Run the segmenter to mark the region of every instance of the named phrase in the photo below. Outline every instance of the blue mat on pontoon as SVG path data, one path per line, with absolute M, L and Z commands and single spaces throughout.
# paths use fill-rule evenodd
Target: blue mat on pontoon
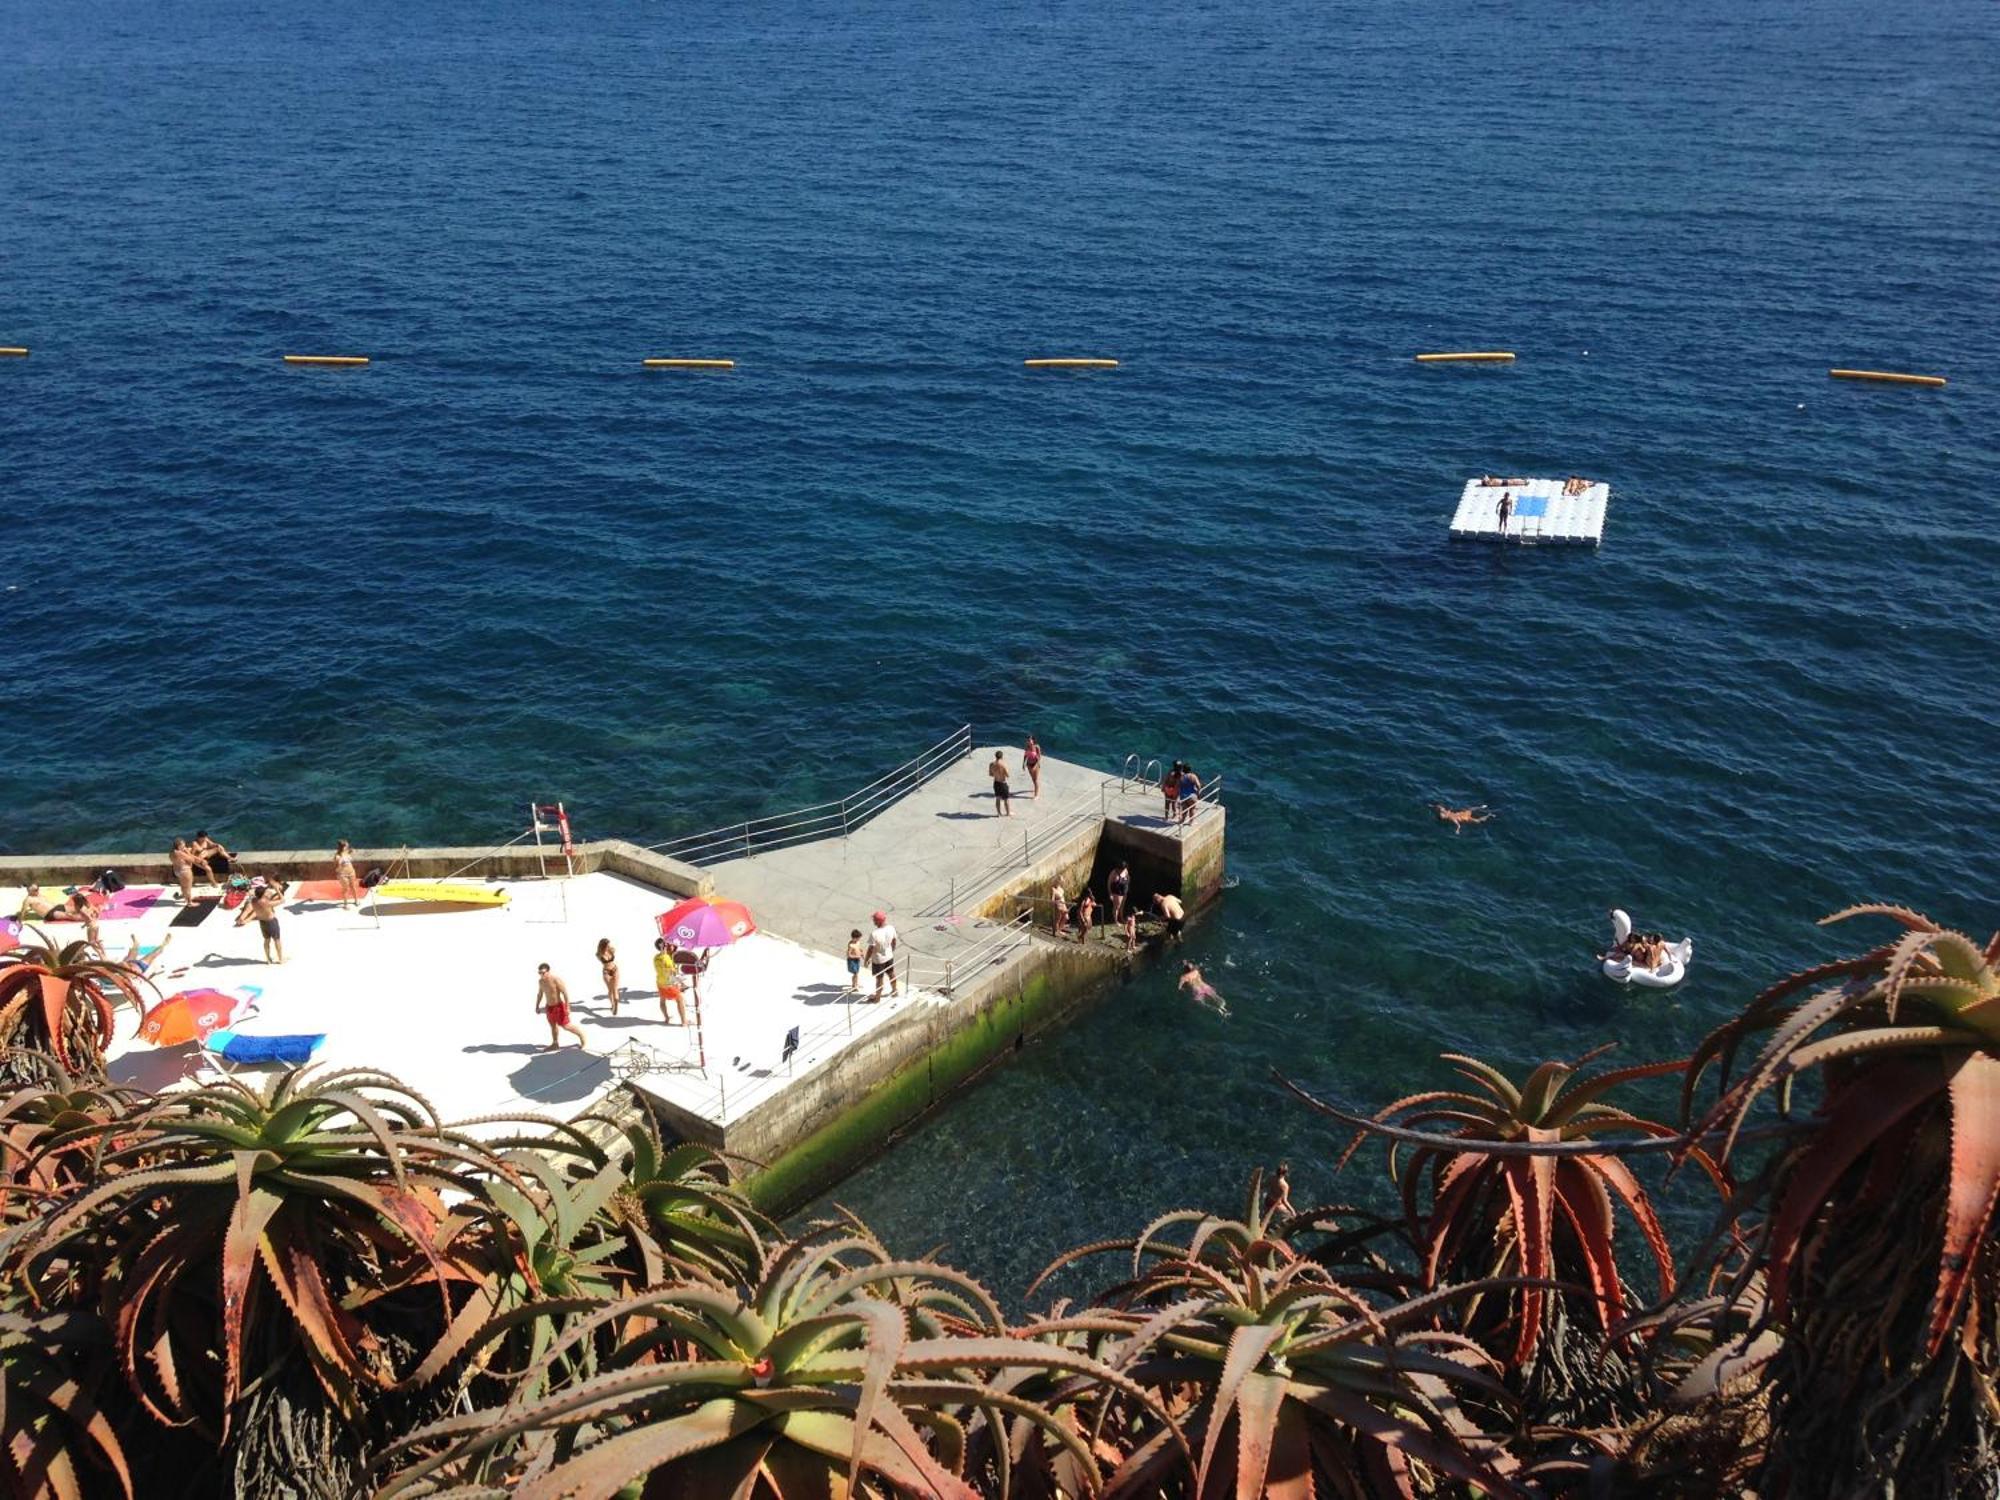
M 1526 497 L 1515 500 L 1513 515 L 1520 518 L 1543 518 L 1546 513 L 1548 502 L 1547 497 Z

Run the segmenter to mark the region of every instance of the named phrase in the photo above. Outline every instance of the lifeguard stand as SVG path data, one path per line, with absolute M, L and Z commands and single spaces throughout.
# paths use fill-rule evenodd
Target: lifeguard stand
M 560 801 L 546 804 L 531 801 L 531 831 L 535 840 L 542 879 L 550 878 L 550 854 L 543 837 L 552 834 L 559 838 L 558 850 L 562 863 L 559 881 L 564 923 L 568 922 L 567 891 L 568 881 L 575 876 L 575 850 L 571 827 L 564 803 Z

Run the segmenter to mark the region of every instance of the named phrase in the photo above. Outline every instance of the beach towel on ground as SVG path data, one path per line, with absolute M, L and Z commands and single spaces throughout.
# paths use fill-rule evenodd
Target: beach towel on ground
M 127 887 L 117 892 L 98 908 L 98 915 L 103 920 L 120 920 L 138 918 L 157 903 L 164 894 L 164 887 Z
M 245 1035 L 226 1029 L 211 1033 L 203 1044 L 205 1048 L 232 1063 L 249 1065 L 268 1064 L 299 1066 L 307 1063 L 326 1039 L 326 1034 Z
M 220 898 L 209 897 L 199 899 L 189 904 L 171 920 L 169 925 L 173 927 L 196 927 L 217 909 Z

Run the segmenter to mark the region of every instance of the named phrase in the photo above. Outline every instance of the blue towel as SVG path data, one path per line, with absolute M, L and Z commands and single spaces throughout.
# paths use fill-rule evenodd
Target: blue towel
M 1522 497 L 1515 500 L 1513 515 L 1519 518 L 1544 518 L 1549 503 L 1547 497 Z
M 245 1064 L 279 1064 L 295 1066 L 305 1064 L 326 1039 L 326 1034 L 243 1035 L 231 1032 L 210 1035 L 211 1050 L 217 1051 L 226 1061 Z

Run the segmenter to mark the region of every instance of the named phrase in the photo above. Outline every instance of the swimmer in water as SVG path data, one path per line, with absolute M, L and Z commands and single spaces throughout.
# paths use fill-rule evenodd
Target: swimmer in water
M 1441 804 L 1432 804 L 1439 820 L 1453 825 L 1455 833 L 1461 832 L 1465 826 L 1481 824 L 1490 821 L 1493 815 L 1484 805 L 1460 809 L 1449 808 Z
M 1206 982 L 1200 970 L 1192 961 L 1184 960 L 1178 984 L 1179 988 L 1189 991 L 1197 1002 L 1214 1009 L 1219 1016 L 1228 1017 L 1231 1013 L 1226 1004 L 1214 988 Z

